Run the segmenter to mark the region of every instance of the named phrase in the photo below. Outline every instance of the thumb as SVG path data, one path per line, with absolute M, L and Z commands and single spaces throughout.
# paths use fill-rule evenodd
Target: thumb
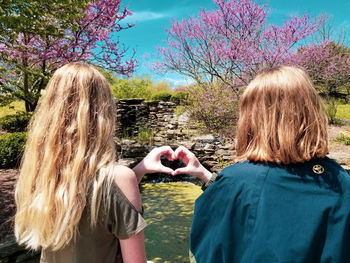
M 156 172 L 169 174 L 173 174 L 174 172 L 174 170 L 168 167 L 166 167 L 162 165 L 162 166 L 159 167 L 156 171 Z
M 189 172 L 189 171 L 188 167 L 181 167 L 183 168 L 179 168 L 175 170 L 172 174 L 173 176 L 181 174 L 188 174 Z

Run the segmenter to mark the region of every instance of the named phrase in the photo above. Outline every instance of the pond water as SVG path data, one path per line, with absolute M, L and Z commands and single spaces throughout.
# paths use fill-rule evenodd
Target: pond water
M 147 258 L 155 263 L 162 262 L 189 262 L 188 256 L 189 242 L 189 237 L 195 199 L 202 193 L 200 187 L 189 183 L 177 182 L 173 183 L 146 184 L 141 187 L 144 209 L 144 216 L 148 224 L 149 224 L 145 230 L 145 238 Z

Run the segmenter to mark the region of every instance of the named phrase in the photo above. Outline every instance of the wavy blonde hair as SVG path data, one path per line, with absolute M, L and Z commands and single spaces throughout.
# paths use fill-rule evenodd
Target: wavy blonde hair
M 301 69 L 295 67 L 281 66 L 260 73 L 255 79 L 251 81 L 240 99 L 240 114 L 237 129 L 237 161 L 249 160 L 258 161 L 279 162 L 284 164 L 304 162 L 316 157 L 324 157 L 328 151 L 327 119 L 323 110 L 321 101 L 319 96 L 316 92 L 309 76 Z
M 87 202 L 87 193 L 92 190 L 91 207 L 91 226 L 96 224 L 102 197 L 102 189 L 116 158 L 113 138 L 115 125 L 114 112 L 114 104 L 108 83 L 101 73 L 93 67 L 82 63 L 72 63 L 64 66 L 56 71 L 46 87 L 46 91 L 40 101 L 29 127 L 29 135 L 21 165 L 20 174 L 16 187 L 15 195 L 17 210 L 15 217 L 15 234 L 19 244 L 24 244 L 30 249 L 47 248 L 57 250 L 63 247 L 76 237 L 78 224 Z

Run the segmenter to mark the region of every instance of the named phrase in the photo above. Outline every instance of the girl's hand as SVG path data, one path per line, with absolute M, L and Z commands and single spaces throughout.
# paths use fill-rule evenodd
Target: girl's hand
M 168 167 L 163 166 L 161 162 L 161 156 L 165 156 L 170 162 L 178 158 L 175 157 L 175 152 L 172 150 L 170 146 L 162 146 L 164 147 L 159 147 L 155 148 L 138 164 L 133 168 L 133 170 L 137 176 L 138 182 L 140 182 L 144 174 L 149 173 L 162 173 L 173 174 L 174 170 Z
M 182 146 L 181 146 L 176 149 L 174 159 L 179 159 L 187 166 L 185 167 L 179 168 L 175 170 L 172 174 L 173 175 L 183 174 L 187 174 L 191 175 L 200 179 L 206 183 L 207 182 L 211 179 L 212 175 L 212 173 L 205 168 L 199 161 L 193 153 L 186 148 Z

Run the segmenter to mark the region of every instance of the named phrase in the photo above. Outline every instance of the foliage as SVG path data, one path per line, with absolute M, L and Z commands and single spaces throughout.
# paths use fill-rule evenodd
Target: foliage
M 191 86 L 184 86 L 181 85 L 177 86 L 174 90 L 174 92 L 182 91 L 183 92 L 189 92 L 189 89 L 191 89 Z
M 172 102 L 176 104 L 177 105 L 186 105 L 189 97 L 189 93 L 188 92 L 178 91 L 176 92 L 171 95 L 170 102 Z
M 334 141 L 344 143 L 346 145 L 350 145 L 350 133 L 346 131 L 344 131 L 340 133 L 340 136 L 335 138 Z
M 324 105 L 325 107 L 325 112 L 331 124 L 335 124 L 336 122 L 337 104 L 335 99 L 330 99 L 332 100 L 327 100 Z
M 168 102 L 170 99 L 172 95 L 171 93 L 164 91 L 166 92 L 158 92 L 152 95 L 152 100 L 155 100 Z
M 16 168 L 19 166 L 21 157 L 23 153 L 25 144 L 27 137 L 27 133 L 25 132 L 17 132 L 15 133 L 11 133 L 5 134 L 0 136 L 0 168 Z
M 143 98 L 147 100 L 151 99 L 152 94 L 151 90 L 152 82 L 149 77 L 143 78 L 134 77 L 130 79 L 117 79 L 114 85 L 112 85 L 112 92 L 115 97 L 119 99 L 132 98 Z
M 33 114 L 29 112 L 17 112 L 16 114 L 8 115 L 1 118 L 0 119 L 0 128 L 5 131 L 10 132 L 22 132 L 26 131 L 26 129 Z
M 82 16 L 81 9 L 87 7 L 88 1 L 84 0 L 62 0 L 58 1 L 52 0 L 31 0 L 27 1 L 15 0 L 0 1 L 1 12 L 0 21 L 0 30 L 1 34 L 7 34 L 11 37 L 13 37 L 17 34 L 25 32 L 28 34 L 36 34 L 43 35 L 47 33 L 48 31 L 53 34 L 59 34 L 59 28 L 55 27 L 57 20 L 67 21 L 71 22 L 75 19 L 80 19 Z M 67 24 L 62 24 L 66 29 Z
M 350 104 L 338 104 L 337 109 L 336 119 L 337 118 L 342 119 L 346 119 L 350 120 Z
M 160 81 L 162 82 L 158 82 L 153 85 L 152 84 L 151 90 L 153 94 L 155 93 L 162 92 L 166 92 L 171 93 L 172 91 L 171 87 L 169 83 L 165 81 Z
M 174 71 L 189 77 L 196 81 L 197 85 L 212 85 L 219 80 L 227 86 L 236 91 L 243 85 L 248 83 L 262 67 L 273 67 L 286 61 L 295 51 L 296 44 L 317 31 L 324 18 L 322 15 L 319 19 L 310 19 L 308 15 L 300 16 L 293 16 L 282 25 L 269 24 L 267 18 L 271 10 L 265 5 L 260 5 L 252 0 L 214 0 L 217 9 L 210 11 L 203 9 L 197 17 L 190 17 L 181 21 L 173 20 L 170 28 L 166 29 L 167 37 L 164 46 L 158 47 L 158 51 L 161 61 L 152 65 L 157 72 Z
M 83 1 L 71 0 L 55 1 L 51 0 L 45 1 L 22 1 L 10 0 L 8 5 L 2 2 L 1 9 L 2 15 L 1 20 L 6 22 L 2 24 L 0 38 L 0 51 L 1 57 L 0 66 L 0 102 L 7 103 L 12 99 L 25 100 L 26 111 L 33 111 L 37 104 L 41 90 L 45 88 L 48 80 L 55 70 L 62 65 L 74 61 L 88 61 L 119 74 L 130 75 L 136 64 L 133 54 L 129 60 L 124 60 L 127 49 L 120 45 L 119 40 L 114 37 L 115 33 L 133 26 L 128 24 L 122 27 L 119 22 L 132 13 L 125 8 L 119 12 L 120 0 L 109 0 Z
M 115 73 L 109 70 L 107 70 L 101 67 L 97 67 L 97 68 L 102 74 L 106 79 L 108 82 L 110 86 L 111 86 L 117 83 L 117 77 Z
M 303 47 L 299 49 L 295 56 L 290 59 L 289 63 L 298 65 L 302 67 L 307 71 L 314 82 L 318 91 L 322 94 L 329 103 L 333 99 L 342 98 L 346 100 L 350 100 L 350 49 L 334 42 L 324 42 L 324 43 L 307 47 Z
M 7 115 L 14 114 L 19 111 L 25 111 L 25 106 L 23 101 L 15 101 L 10 104 L 6 106 L 0 107 L 0 118 L 5 116 Z
M 139 129 L 137 138 L 138 142 L 142 143 L 143 144 L 147 144 L 152 145 L 154 141 L 154 132 L 152 128 L 147 126 L 143 127 L 140 127 Z
M 204 87 L 200 86 L 194 87 L 191 91 L 189 100 L 190 102 L 187 108 L 190 113 L 191 119 L 198 123 L 203 132 L 208 132 L 221 135 L 230 138 L 234 137 L 236 123 L 238 118 L 238 97 L 232 90 L 222 83 L 218 82 L 211 86 Z

